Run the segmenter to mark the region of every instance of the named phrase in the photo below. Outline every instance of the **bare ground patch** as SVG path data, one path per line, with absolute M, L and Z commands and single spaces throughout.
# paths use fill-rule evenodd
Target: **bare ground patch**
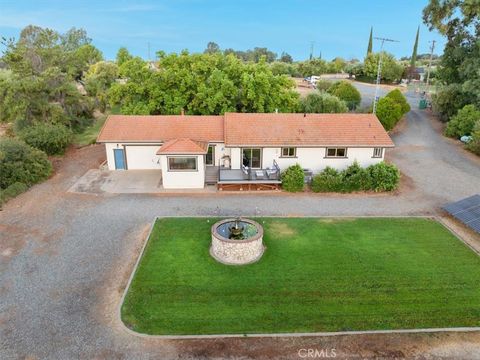
M 287 237 L 292 236 L 296 234 L 296 230 L 292 228 L 287 224 L 282 222 L 273 222 L 270 226 L 270 230 L 277 236 L 283 237 Z

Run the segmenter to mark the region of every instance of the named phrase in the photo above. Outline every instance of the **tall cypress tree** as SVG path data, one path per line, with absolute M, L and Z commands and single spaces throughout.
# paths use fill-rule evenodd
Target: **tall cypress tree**
M 369 39 L 368 47 L 367 52 L 367 57 L 371 52 L 372 54 L 373 48 L 373 27 L 371 27 L 371 29 Z
M 417 58 L 417 53 L 419 37 L 419 26 L 418 26 L 413 51 L 411 59 L 411 63 L 410 64 L 412 69 L 416 68 L 415 67 L 416 62 Z

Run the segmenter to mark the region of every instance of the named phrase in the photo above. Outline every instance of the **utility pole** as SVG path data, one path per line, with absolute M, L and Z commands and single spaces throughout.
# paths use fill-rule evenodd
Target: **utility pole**
M 373 114 L 376 114 L 377 105 L 379 98 L 379 90 L 381 79 L 381 71 L 383 56 L 383 47 L 385 42 L 399 42 L 399 41 L 386 38 L 374 37 L 374 39 L 379 40 L 381 41 L 381 45 L 380 49 L 378 66 L 377 70 L 377 74 L 376 85 L 374 101 L 373 106 Z
M 309 59 L 311 60 L 313 59 L 313 55 L 315 42 L 313 41 L 311 41 L 310 44 L 310 54 Z
M 431 44 L 432 44 L 430 48 L 431 52 L 430 51 L 430 56 L 427 73 L 426 85 L 425 94 L 428 95 L 429 85 L 430 76 L 431 66 L 433 58 L 433 54 L 435 46 L 436 41 L 432 39 Z

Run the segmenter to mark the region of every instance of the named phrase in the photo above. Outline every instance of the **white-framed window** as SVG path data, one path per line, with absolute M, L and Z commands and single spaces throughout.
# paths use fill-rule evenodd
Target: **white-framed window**
M 343 148 L 327 148 L 326 151 L 326 157 L 329 158 L 346 158 L 347 156 L 347 148 L 341 147 Z
M 281 148 L 281 157 L 296 157 L 296 148 L 294 147 L 283 147 L 285 148 Z
M 376 158 L 381 158 L 383 155 L 383 148 L 374 148 L 373 151 L 373 157 Z
M 197 171 L 197 157 L 189 157 L 181 156 L 183 157 L 177 156 L 171 156 L 173 157 L 168 157 L 168 171 Z

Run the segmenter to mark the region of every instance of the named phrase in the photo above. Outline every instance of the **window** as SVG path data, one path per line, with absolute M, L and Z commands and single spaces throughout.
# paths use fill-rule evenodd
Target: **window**
M 197 157 L 168 157 L 168 170 L 171 171 L 196 171 L 197 169 Z
M 215 159 L 214 152 L 214 146 L 210 145 L 208 148 L 208 151 L 206 155 L 205 161 L 206 165 L 214 165 L 214 157 Z
M 383 154 L 383 148 L 374 148 L 373 153 L 373 157 L 376 158 L 381 158 Z
M 296 148 L 292 147 L 286 147 L 288 148 L 284 148 L 280 149 L 282 150 L 281 155 L 282 153 L 282 157 L 296 157 Z
M 339 158 L 345 158 L 347 155 L 347 149 L 345 148 L 327 148 L 326 151 L 326 157 Z
M 256 168 L 261 168 L 261 155 L 262 153 L 260 148 L 245 148 L 243 149 L 242 150 L 242 164 L 247 167 Z

